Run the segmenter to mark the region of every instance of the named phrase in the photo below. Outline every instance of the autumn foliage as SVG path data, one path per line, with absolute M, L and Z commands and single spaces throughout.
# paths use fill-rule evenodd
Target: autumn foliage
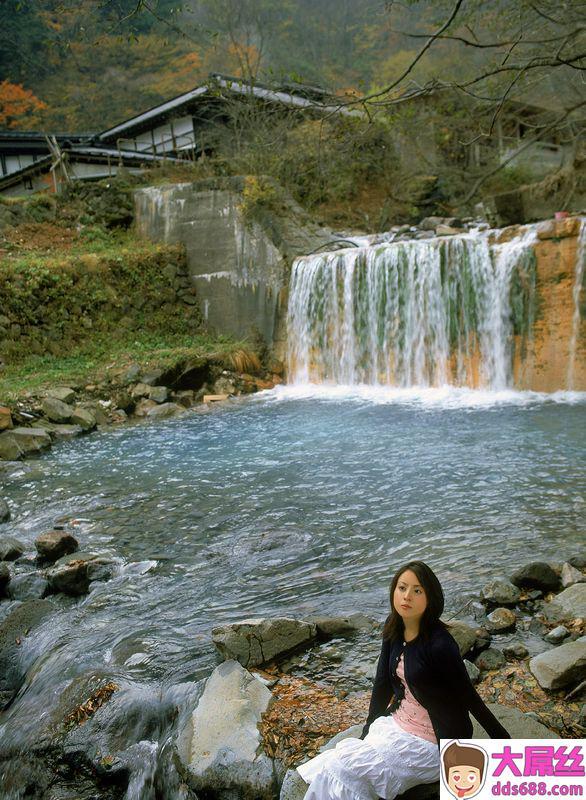
M 7 127 L 12 129 L 30 127 L 36 123 L 35 113 L 46 108 L 46 104 L 37 98 L 31 91 L 26 89 L 21 84 L 14 84 L 7 80 L 0 82 L 0 127 Z

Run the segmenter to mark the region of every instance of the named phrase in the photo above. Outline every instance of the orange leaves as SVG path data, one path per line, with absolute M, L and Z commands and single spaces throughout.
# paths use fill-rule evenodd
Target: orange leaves
M 14 84 L 7 80 L 0 82 L 0 127 L 21 128 L 33 125 L 36 121 L 34 113 L 47 107 L 45 103 L 37 98 L 31 91 L 26 89 L 21 84 Z

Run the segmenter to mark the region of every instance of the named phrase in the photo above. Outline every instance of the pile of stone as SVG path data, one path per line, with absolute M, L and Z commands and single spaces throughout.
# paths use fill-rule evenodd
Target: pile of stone
M 12 408 L 0 405 L 0 460 L 15 461 L 41 452 L 51 447 L 53 442 L 79 436 L 105 426 L 122 423 L 129 418 L 162 419 L 185 414 L 188 409 L 209 410 L 209 404 L 271 388 L 282 381 L 283 365 L 277 361 L 271 365 L 272 372 L 265 378 L 226 369 L 213 360 L 201 358 L 170 368 L 144 371 L 136 364 L 114 372 L 101 383 L 74 387 L 57 387 L 47 390 L 41 397 L 32 397 Z M 2 520 L 2 508 L 0 504 L 0 524 Z
M 517 630 L 529 631 L 542 637 L 543 651 L 529 659 L 529 668 L 541 687 L 547 690 L 566 688 L 586 678 L 586 639 L 585 632 L 586 610 L 586 557 L 576 556 L 559 565 L 553 565 L 543 562 L 531 562 L 516 570 L 511 576 L 498 578 L 489 582 L 481 591 L 483 624 L 489 632 L 501 634 Z M 504 664 L 506 659 L 511 660 L 528 658 L 529 653 L 521 642 L 512 642 L 501 651 L 491 648 L 478 658 L 488 667 L 496 669 Z
M 8 600 L 21 602 L 40 599 L 56 594 L 78 597 L 87 594 L 93 581 L 105 582 L 113 576 L 114 562 L 111 556 L 80 551 L 77 539 L 69 532 L 60 529 L 56 529 L 41 534 L 35 541 L 36 553 L 27 553 L 25 545 L 13 536 L 0 537 L 0 600 Z
M 362 630 L 381 628 L 376 621 L 358 614 L 347 617 L 327 617 L 299 620 L 288 618 L 250 619 L 212 629 L 212 640 L 224 661 L 205 682 L 203 691 L 179 735 L 176 748 L 176 763 L 185 782 L 191 790 L 226 800 L 235 796 L 272 799 L 279 791 L 281 800 L 301 800 L 308 788 L 297 773 L 266 752 L 259 730 L 261 719 L 275 700 L 270 688 L 279 681 L 248 670 L 278 661 L 333 637 L 351 636 Z M 459 621 L 450 621 L 450 628 L 463 656 L 473 657 L 475 662 L 464 660 L 475 681 L 482 671 L 495 669 L 506 660 L 504 655 L 490 647 L 491 633 L 487 628 L 475 628 Z M 549 730 L 532 716 L 499 704 L 488 705 L 514 738 L 557 738 L 556 734 Z M 498 580 L 485 587 L 483 594 L 486 603 L 507 600 L 506 611 L 522 597 L 517 586 Z M 341 738 L 360 735 L 362 724 L 341 732 L 321 749 L 333 748 Z M 565 681 L 578 680 L 576 666 L 584 661 L 572 654 L 573 672 L 564 671 Z M 437 795 L 437 785 L 423 789 L 416 797 L 423 798 Z M 486 738 L 486 733 L 475 723 L 474 738 Z M 496 631 L 504 624 L 497 613 L 493 618 Z M 576 582 L 570 586 L 586 586 L 573 572 Z M 578 649 L 583 647 L 583 638 L 571 643 Z M 561 606 L 567 602 L 562 592 L 557 599 Z M 518 649 L 512 657 L 523 656 Z M 536 675 L 543 669 L 537 665 Z M 564 572 L 567 582 L 570 573 Z

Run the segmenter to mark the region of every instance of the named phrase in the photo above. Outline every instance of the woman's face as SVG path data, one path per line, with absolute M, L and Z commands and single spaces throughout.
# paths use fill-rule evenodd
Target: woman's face
M 417 575 L 412 570 L 406 570 L 399 578 L 393 596 L 393 604 L 396 611 L 402 618 L 404 622 L 415 622 L 420 620 L 427 606 L 427 600 L 425 591 L 419 582 Z

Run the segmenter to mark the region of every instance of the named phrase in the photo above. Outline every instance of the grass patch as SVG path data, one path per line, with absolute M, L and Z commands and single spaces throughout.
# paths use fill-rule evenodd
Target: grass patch
M 143 368 L 166 367 L 185 359 L 214 355 L 220 358 L 229 358 L 231 353 L 241 350 L 246 345 L 226 337 L 213 337 L 206 333 L 182 334 L 134 331 L 113 339 L 111 334 L 101 334 L 73 349 L 68 356 L 62 357 L 32 355 L 24 358 L 17 364 L 5 365 L 0 371 L 0 403 L 11 403 L 56 385 L 68 385 L 81 386 L 102 381 L 106 378 L 108 370 L 123 367 L 135 362 Z

